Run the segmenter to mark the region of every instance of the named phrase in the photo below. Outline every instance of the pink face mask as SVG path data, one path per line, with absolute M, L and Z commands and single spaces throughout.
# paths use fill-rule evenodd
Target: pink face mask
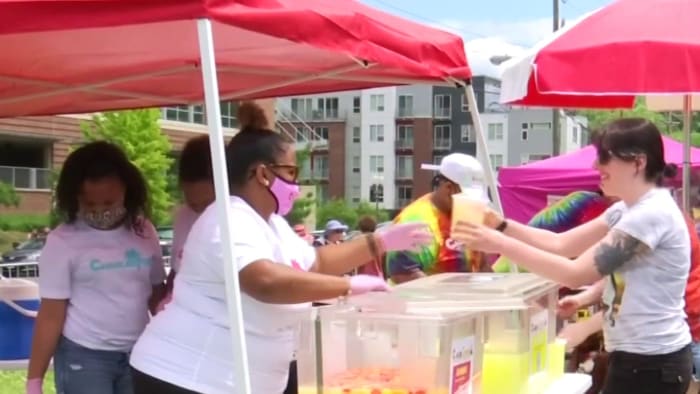
M 276 177 L 269 189 L 277 202 L 277 208 L 276 213 L 283 216 L 290 212 L 294 203 L 300 194 L 300 188 L 298 184 L 284 181 L 282 178 Z

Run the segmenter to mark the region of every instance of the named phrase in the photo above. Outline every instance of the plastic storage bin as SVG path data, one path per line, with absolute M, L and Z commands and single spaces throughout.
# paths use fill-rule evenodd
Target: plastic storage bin
M 31 281 L 22 279 L 10 279 L 0 278 L 0 361 L 24 360 L 29 358 L 34 325 L 34 319 L 39 306 L 39 293 L 37 284 Z
M 480 386 L 483 316 L 473 312 L 452 312 L 444 313 L 434 308 L 430 310 L 421 308 L 420 303 L 410 306 L 405 301 L 390 294 L 372 294 L 351 298 L 348 303 L 315 309 L 310 319 L 302 325 L 301 333 L 300 350 L 297 354 L 300 394 L 425 394 L 480 393 Z
M 416 280 L 396 287 L 395 295 L 415 299 L 420 295 L 433 297 L 439 301 L 431 302 L 443 310 L 485 312 L 484 349 L 482 372 L 482 393 L 487 394 L 534 394 L 544 392 L 549 384 L 563 374 L 564 346 L 556 340 L 556 309 L 559 285 L 532 274 L 440 274 Z

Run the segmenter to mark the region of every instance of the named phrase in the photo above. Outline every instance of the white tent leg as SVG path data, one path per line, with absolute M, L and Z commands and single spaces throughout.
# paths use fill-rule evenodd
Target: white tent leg
M 503 209 L 495 178 L 485 137 L 483 131 L 483 127 L 478 109 L 478 105 L 472 83 L 468 83 L 464 88 L 468 103 L 473 125 L 475 131 L 477 142 L 477 159 L 479 155 L 478 153 L 480 150 L 482 157 L 482 163 L 484 167 L 485 178 L 493 199 L 496 211 L 503 214 Z M 510 273 L 517 273 L 518 269 L 514 263 L 510 262 Z
M 687 214 L 692 215 L 691 208 L 691 203 L 690 199 L 691 195 L 691 165 L 691 134 L 692 112 L 692 95 L 686 94 L 684 97 L 684 128 L 683 126 L 684 143 L 682 177 L 682 200 L 683 208 Z
M 221 117 L 213 38 L 211 23 L 208 19 L 201 19 L 197 22 L 204 88 L 207 125 L 209 132 L 216 200 L 215 202 L 220 220 L 221 234 L 225 268 L 226 299 L 228 309 L 230 328 L 233 344 L 235 392 L 239 394 L 251 394 L 250 381 L 248 370 L 248 363 L 238 278 L 238 269 L 235 265 L 233 255 L 233 242 L 226 242 L 231 239 L 233 223 L 231 209 L 229 203 L 229 191 L 223 131 Z

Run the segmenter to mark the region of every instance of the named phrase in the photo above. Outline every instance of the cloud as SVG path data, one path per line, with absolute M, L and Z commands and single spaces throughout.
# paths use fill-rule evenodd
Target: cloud
M 501 68 L 491 63 L 490 58 L 494 56 L 517 56 L 522 54 L 530 47 L 551 34 L 552 28 L 552 20 L 547 18 L 512 22 L 494 21 L 481 21 L 475 22 L 452 20 L 444 20 L 432 26 L 454 33 L 463 37 L 469 63 L 475 75 L 486 75 L 500 78 Z

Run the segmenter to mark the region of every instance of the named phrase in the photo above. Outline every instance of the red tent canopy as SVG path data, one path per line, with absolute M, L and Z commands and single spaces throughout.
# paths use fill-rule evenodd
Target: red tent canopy
M 381 12 L 350 0 L 0 0 L 0 47 L 5 55 L 0 65 L 0 117 L 91 112 L 112 109 L 149 107 L 200 102 L 203 96 L 196 19 L 207 18 L 212 21 L 220 90 L 222 99 L 258 98 L 354 89 L 421 82 L 436 83 L 450 78 L 467 79 L 471 77 L 461 38 Z

